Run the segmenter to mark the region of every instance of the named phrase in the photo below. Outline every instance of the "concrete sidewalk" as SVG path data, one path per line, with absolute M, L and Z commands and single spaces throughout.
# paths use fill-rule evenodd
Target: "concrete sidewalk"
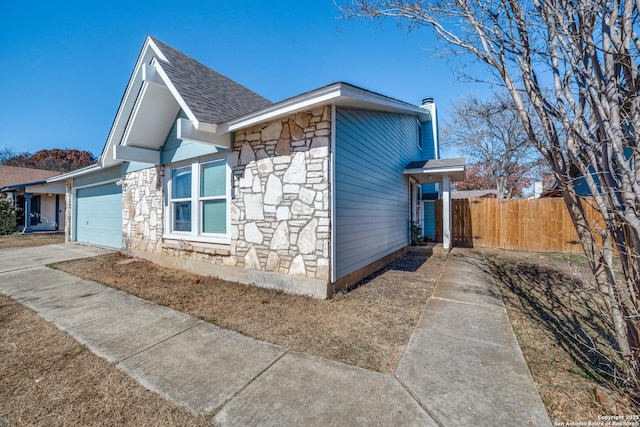
M 445 265 L 445 270 L 400 363 L 395 376 L 367 370 L 320 358 L 249 338 L 108 287 L 44 267 L 52 258 L 77 257 L 80 247 L 75 245 L 55 245 L 47 247 L 0 252 L 0 292 L 31 308 L 98 354 L 111 361 L 148 388 L 196 414 L 217 411 L 212 424 L 228 426 L 292 426 L 413 425 L 417 426 L 546 425 L 550 423 L 509 324 L 503 304 L 480 255 L 466 251 L 454 251 Z M 20 262 L 26 256 L 35 261 L 28 264 Z

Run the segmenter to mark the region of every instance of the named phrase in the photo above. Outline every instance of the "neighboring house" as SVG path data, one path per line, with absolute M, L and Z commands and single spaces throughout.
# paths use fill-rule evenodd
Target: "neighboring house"
M 483 198 L 497 198 L 497 190 L 485 189 L 487 190 L 453 190 L 451 193 L 451 199 L 460 199 Z
M 0 165 L 0 197 L 12 200 L 16 209 L 18 229 L 24 232 L 41 231 L 50 231 L 65 230 L 65 197 L 66 189 L 64 184 L 58 183 L 46 183 L 47 179 L 58 175 L 62 172 Z
M 98 164 L 54 178 L 52 182 L 67 182 L 67 240 L 108 246 L 168 266 L 179 267 L 221 278 L 323 298 L 358 281 L 406 249 L 410 236 L 410 223 L 420 218 L 420 183 L 440 183 L 447 208 L 450 182 L 464 179 L 464 159 L 425 161 L 438 155 L 434 103 L 419 107 L 344 83 L 335 83 L 274 104 L 150 36 L 144 44 Z M 445 248 L 449 245 L 449 232 L 445 230 Z
M 573 181 L 574 189 L 577 195 L 583 197 L 591 197 L 592 195 L 584 175 L 572 164 L 568 172 Z M 540 198 L 557 198 L 562 197 L 562 192 L 559 188 L 557 181 L 551 188 L 541 192 Z M 599 180 L 597 175 L 593 170 L 591 173 L 593 179 L 596 183 L 599 191 L 600 189 Z

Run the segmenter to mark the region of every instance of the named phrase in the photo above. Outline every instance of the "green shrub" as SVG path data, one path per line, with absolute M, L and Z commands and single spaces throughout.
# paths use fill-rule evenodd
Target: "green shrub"
M 16 226 L 16 213 L 12 202 L 6 199 L 0 199 L 0 235 L 6 235 L 15 232 Z

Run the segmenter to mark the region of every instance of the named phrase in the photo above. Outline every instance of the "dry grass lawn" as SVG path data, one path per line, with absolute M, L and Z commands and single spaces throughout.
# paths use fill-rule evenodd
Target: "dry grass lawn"
M 416 325 L 426 302 L 432 293 L 437 279 L 440 275 L 444 258 L 437 256 L 428 257 L 421 254 L 408 254 L 392 263 L 357 289 L 329 300 L 316 300 L 300 296 L 287 295 L 281 292 L 233 283 L 158 266 L 150 262 L 128 258 L 120 254 L 114 254 L 56 264 L 55 268 L 120 289 L 124 291 L 243 334 L 299 351 L 378 371 L 390 373 L 394 371 Z
M 30 310 L 23 307 L 6 297 L 0 295 L 0 425 L 23 426 L 93 426 L 116 425 L 139 426 L 207 426 L 209 421 L 206 416 L 195 417 L 156 394 L 146 389 L 106 360 L 100 358 Z
M 627 391 L 616 381 L 616 371 L 620 371 L 622 364 L 620 358 L 609 348 L 616 347 L 603 299 L 595 292 L 585 258 L 577 255 L 545 254 L 488 250 L 484 251 L 507 308 L 512 325 L 546 408 L 553 422 L 597 422 L 601 415 L 639 414 L 626 395 Z
M 56 264 L 55 268 L 100 282 L 244 334 L 300 351 L 383 372 L 393 372 L 441 272 L 444 257 L 408 254 L 366 280 L 358 288 L 327 301 L 320 301 L 163 268 L 148 262 L 114 254 Z M 485 255 L 507 306 L 511 322 L 552 422 L 597 421 L 600 415 L 638 414 L 638 410 L 625 395 L 627 391 L 615 380 L 615 371 L 621 369 L 620 359 L 608 349 L 612 344 L 611 325 L 607 324 L 602 300 L 595 296 L 585 260 L 578 256 L 485 250 Z M 106 420 L 113 425 L 206 425 L 205 418 L 191 416 L 153 393 L 147 391 L 112 365 L 97 357 L 30 311 L 5 298 L 0 298 L 0 425 L 101 425 Z
M 0 250 L 30 247 L 64 243 L 64 236 L 62 233 L 58 234 L 53 233 L 39 234 L 41 233 L 23 234 L 16 233 L 11 235 L 4 236 L 0 236 Z

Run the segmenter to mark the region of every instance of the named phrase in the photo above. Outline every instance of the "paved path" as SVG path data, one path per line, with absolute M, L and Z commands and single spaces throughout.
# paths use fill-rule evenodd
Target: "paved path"
M 367 370 L 301 353 L 243 336 L 111 288 L 44 267 L 48 263 L 108 252 L 101 249 L 68 244 L 0 252 L 0 292 L 31 308 L 101 356 L 114 363 L 145 386 L 196 414 L 217 411 L 212 424 L 224 426 L 348 426 L 359 425 L 446 426 L 551 425 L 513 334 L 500 298 L 480 255 L 465 251 L 454 251 L 445 265 L 445 270 L 400 363 L 395 376 Z

